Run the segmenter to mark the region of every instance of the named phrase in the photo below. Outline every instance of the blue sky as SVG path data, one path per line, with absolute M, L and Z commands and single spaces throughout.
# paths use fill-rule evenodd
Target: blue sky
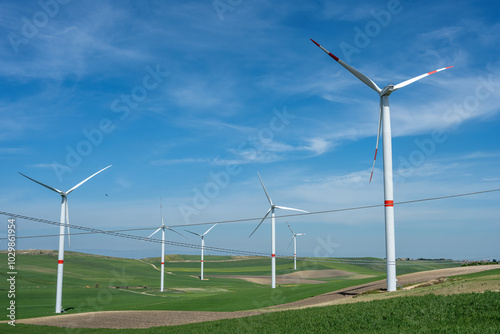
M 59 196 L 20 176 L 19 172 L 65 191 L 106 165 L 114 165 L 69 195 L 70 224 L 106 229 L 152 227 L 136 234 L 146 236 L 160 225 L 160 197 L 167 226 L 261 217 L 269 207 L 257 175 L 258 170 L 275 204 L 313 211 L 329 210 L 383 203 L 382 154 L 378 159 L 372 183 L 368 183 L 375 145 L 379 97 L 310 41 L 310 37 L 383 87 L 446 66 L 455 66 L 391 94 L 395 202 L 500 188 L 500 9 L 496 1 L 369 1 L 352 3 L 325 1 L 66 1 L 42 0 L 43 7 L 36 1 L 1 1 L 0 111 L 1 211 L 59 221 Z M 396 257 L 500 258 L 500 193 L 490 193 L 476 196 L 395 206 Z M 337 213 L 277 219 L 277 254 L 291 254 L 287 248 L 291 235 L 284 222 L 289 222 L 296 232 L 307 233 L 298 240 L 298 256 L 385 256 L 383 207 Z M 268 253 L 270 249 L 270 222 L 264 223 L 251 239 L 247 238 L 258 221 L 218 225 L 206 238 L 207 245 Z M 159 244 L 102 236 L 73 236 L 69 250 L 128 257 L 159 256 Z M 58 227 L 18 220 L 18 236 L 58 233 Z M 57 237 L 18 239 L 18 248 L 57 249 Z M 166 234 L 170 240 L 199 244 L 198 238 Z M 167 253 L 198 253 L 190 249 L 167 246 Z M 209 226 L 191 226 L 190 230 L 203 233 Z

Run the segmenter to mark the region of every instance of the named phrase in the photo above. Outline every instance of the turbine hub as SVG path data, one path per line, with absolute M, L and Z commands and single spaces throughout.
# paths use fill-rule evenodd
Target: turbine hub
M 394 85 L 386 85 L 388 86 L 384 87 L 380 93 L 380 96 L 389 96 L 394 90 Z

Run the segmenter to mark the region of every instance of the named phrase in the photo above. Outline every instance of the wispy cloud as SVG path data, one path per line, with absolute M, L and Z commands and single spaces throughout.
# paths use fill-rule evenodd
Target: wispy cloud
M 0 154 L 5 155 L 16 155 L 25 153 L 27 151 L 25 147 L 0 147 Z
M 308 138 L 309 145 L 305 147 L 306 150 L 310 150 L 311 151 L 316 155 L 320 155 L 326 152 L 333 146 L 334 146 L 333 143 L 323 138 L 310 138 L 309 140 Z
M 152 212 L 151 203 L 167 189 L 172 212 L 182 219 L 177 203 L 194 204 L 194 188 L 202 192 L 211 172 L 222 173 L 228 165 L 241 164 L 241 172 L 202 209 L 195 221 L 249 216 L 268 205 L 255 172 L 258 168 L 272 194 L 281 204 L 311 210 L 324 210 L 383 203 L 382 159 L 378 160 L 371 185 L 369 179 L 379 113 L 379 96 L 308 40 L 312 37 L 338 56 L 347 55 L 340 45 L 343 41 L 356 49 L 349 64 L 374 80 L 379 86 L 402 81 L 443 66 L 456 65 L 453 69 L 426 78 L 390 95 L 394 152 L 395 194 L 397 200 L 431 197 L 497 186 L 498 180 L 498 122 L 500 107 L 500 23 L 495 18 L 496 2 L 441 1 L 437 2 L 401 1 L 402 10 L 384 27 L 372 14 L 387 9 L 389 2 L 335 3 L 331 1 L 223 1 L 232 7 L 221 21 L 211 1 L 101 1 L 69 2 L 14 54 L 7 38 L 0 40 L 0 113 L 2 169 L 1 189 L 20 189 L 15 197 L 4 196 L 1 204 L 25 214 L 59 213 L 44 205 L 26 207 L 23 203 L 39 201 L 31 190 L 31 185 L 17 175 L 18 170 L 49 180 L 54 177 L 52 160 L 68 166 L 67 181 L 70 185 L 110 159 L 115 167 L 78 194 L 81 212 L 74 212 L 73 220 L 121 226 L 127 221 L 133 225 Z M 374 244 L 383 244 L 383 207 L 371 210 L 300 217 L 311 237 L 304 241 L 304 248 L 315 249 L 318 238 L 329 232 L 361 252 L 373 255 Z M 464 222 L 479 213 L 492 227 L 498 219 L 498 203 L 481 201 L 482 208 L 466 207 L 467 199 L 442 206 L 430 204 L 397 210 L 398 233 L 417 244 L 412 249 L 420 253 L 423 240 L 403 229 L 432 223 L 448 233 L 458 219 Z M 6 0 L 2 6 L 0 28 L 20 33 L 24 17 L 31 19 L 41 9 L 36 0 L 25 2 Z M 418 161 L 423 151 L 414 141 L 431 139 L 436 129 L 449 139 Z M 149 90 L 154 82 L 145 68 L 158 66 L 170 75 L 156 88 Z M 110 195 L 105 201 L 125 200 L 105 207 L 90 194 L 92 187 Z M 404 178 L 398 174 L 401 156 L 416 166 Z M 273 109 L 287 106 L 290 118 L 279 118 Z M 490 228 L 475 245 L 482 247 L 485 239 L 499 232 Z M 115 99 L 120 101 L 120 114 L 110 107 Z M 154 206 L 155 214 L 148 219 L 159 220 L 159 204 Z M 220 230 L 221 241 L 228 240 L 225 229 Z M 237 224 L 232 227 L 236 232 L 244 230 Z M 366 233 L 366 239 L 360 240 L 359 233 Z M 362 229 L 349 227 L 362 223 Z M 341 233 L 351 233 L 351 240 Z M 240 203 L 250 204 L 242 210 Z
M 477 152 L 472 152 L 468 154 L 458 157 L 458 159 L 467 160 L 489 159 L 493 159 L 498 158 L 500 157 L 500 152 L 496 151 L 489 151 L 491 152 L 485 151 L 475 151 Z
M 498 182 L 500 181 L 500 177 L 494 177 L 492 178 L 482 178 L 483 181 L 488 182 Z
M 360 4 L 354 7 L 349 4 L 335 3 L 326 1 L 322 3 L 322 8 L 317 8 L 318 17 L 323 20 L 336 20 L 350 22 L 357 22 L 371 18 L 370 11 L 377 8 L 372 4 Z
M 151 164 L 154 166 L 175 165 L 182 164 L 208 163 L 209 163 L 213 160 L 211 159 L 195 158 L 183 158 L 179 159 L 162 159 L 151 161 Z

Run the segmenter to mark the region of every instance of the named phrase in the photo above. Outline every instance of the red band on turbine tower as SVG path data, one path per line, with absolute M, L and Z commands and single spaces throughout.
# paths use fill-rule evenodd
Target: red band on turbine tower
M 64 260 L 58 260 L 58 264 L 63 264 Z
M 393 207 L 394 205 L 394 201 L 392 200 L 386 200 L 385 203 L 385 207 Z
M 275 254 L 270 255 L 273 257 L 275 257 Z
M 164 262 L 161 262 L 161 265 L 164 265 Z
M 201 262 L 204 262 L 202 259 Z

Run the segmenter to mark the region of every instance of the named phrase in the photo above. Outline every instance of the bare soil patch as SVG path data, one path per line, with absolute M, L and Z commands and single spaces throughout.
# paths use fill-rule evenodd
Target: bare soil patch
M 289 278 L 277 277 L 276 280 L 276 284 L 279 285 L 284 285 L 307 284 L 320 284 L 327 283 L 324 281 L 314 280 L 299 278 L 300 277 L 293 278 Z M 240 278 L 253 283 L 264 285 L 270 285 L 271 283 L 271 277 L 263 276 L 250 276 L 248 277 L 240 277 Z
M 252 311 L 224 312 L 169 311 L 111 311 L 61 315 L 28 319 L 16 320 L 17 323 L 53 326 L 73 328 L 113 328 L 117 329 L 128 328 L 145 328 L 161 326 L 169 326 L 226 319 L 245 317 L 270 312 L 301 308 L 324 306 L 344 302 L 369 301 L 372 296 L 353 298 L 364 292 L 385 288 L 386 284 L 385 279 L 375 282 L 364 284 L 309 298 L 299 301 Z M 499 269 L 500 265 L 489 265 L 485 266 L 461 267 L 428 271 L 398 276 L 399 283 L 403 285 L 432 281 L 444 277 L 473 273 L 493 269 Z M 485 286 L 478 283 L 473 292 L 485 291 L 491 288 L 499 290 L 498 281 L 493 281 Z M 380 294 L 384 297 L 396 297 L 404 293 L 416 291 L 415 289 L 408 291 L 400 291 Z M 451 288 L 449 292 L 456 291 L 460 293 L 473 291 L 462 290 Z
M 278 275 L 276 278 L 276 284 L 281 285 L 306 284 L 318 284 L 327 283 L 324 281 L 314 279 L 321 278 L 333 277 L 348 276 L 357 276 L 358 274 L 341 270 L 305 270 L 282 275 Z M 242 279 L 250 282 L 265 285 L 271 285 L 271 276 L 252 276 L 230 275 L 212 275 L 208 277 L 212 277 L 233 278 Z
M 17 323 L 52 326 L 72 328 L 109 328 L 113 329 L 136 328 L 146 328 L 162 326 L 170 326 L 209 321 L 225 319 L 239 318 L 264 313 L 255 311 L 225 312 L 208 312 L 186 311 L 105 311 L 99 312 L 72 314 L 17 320 Z

